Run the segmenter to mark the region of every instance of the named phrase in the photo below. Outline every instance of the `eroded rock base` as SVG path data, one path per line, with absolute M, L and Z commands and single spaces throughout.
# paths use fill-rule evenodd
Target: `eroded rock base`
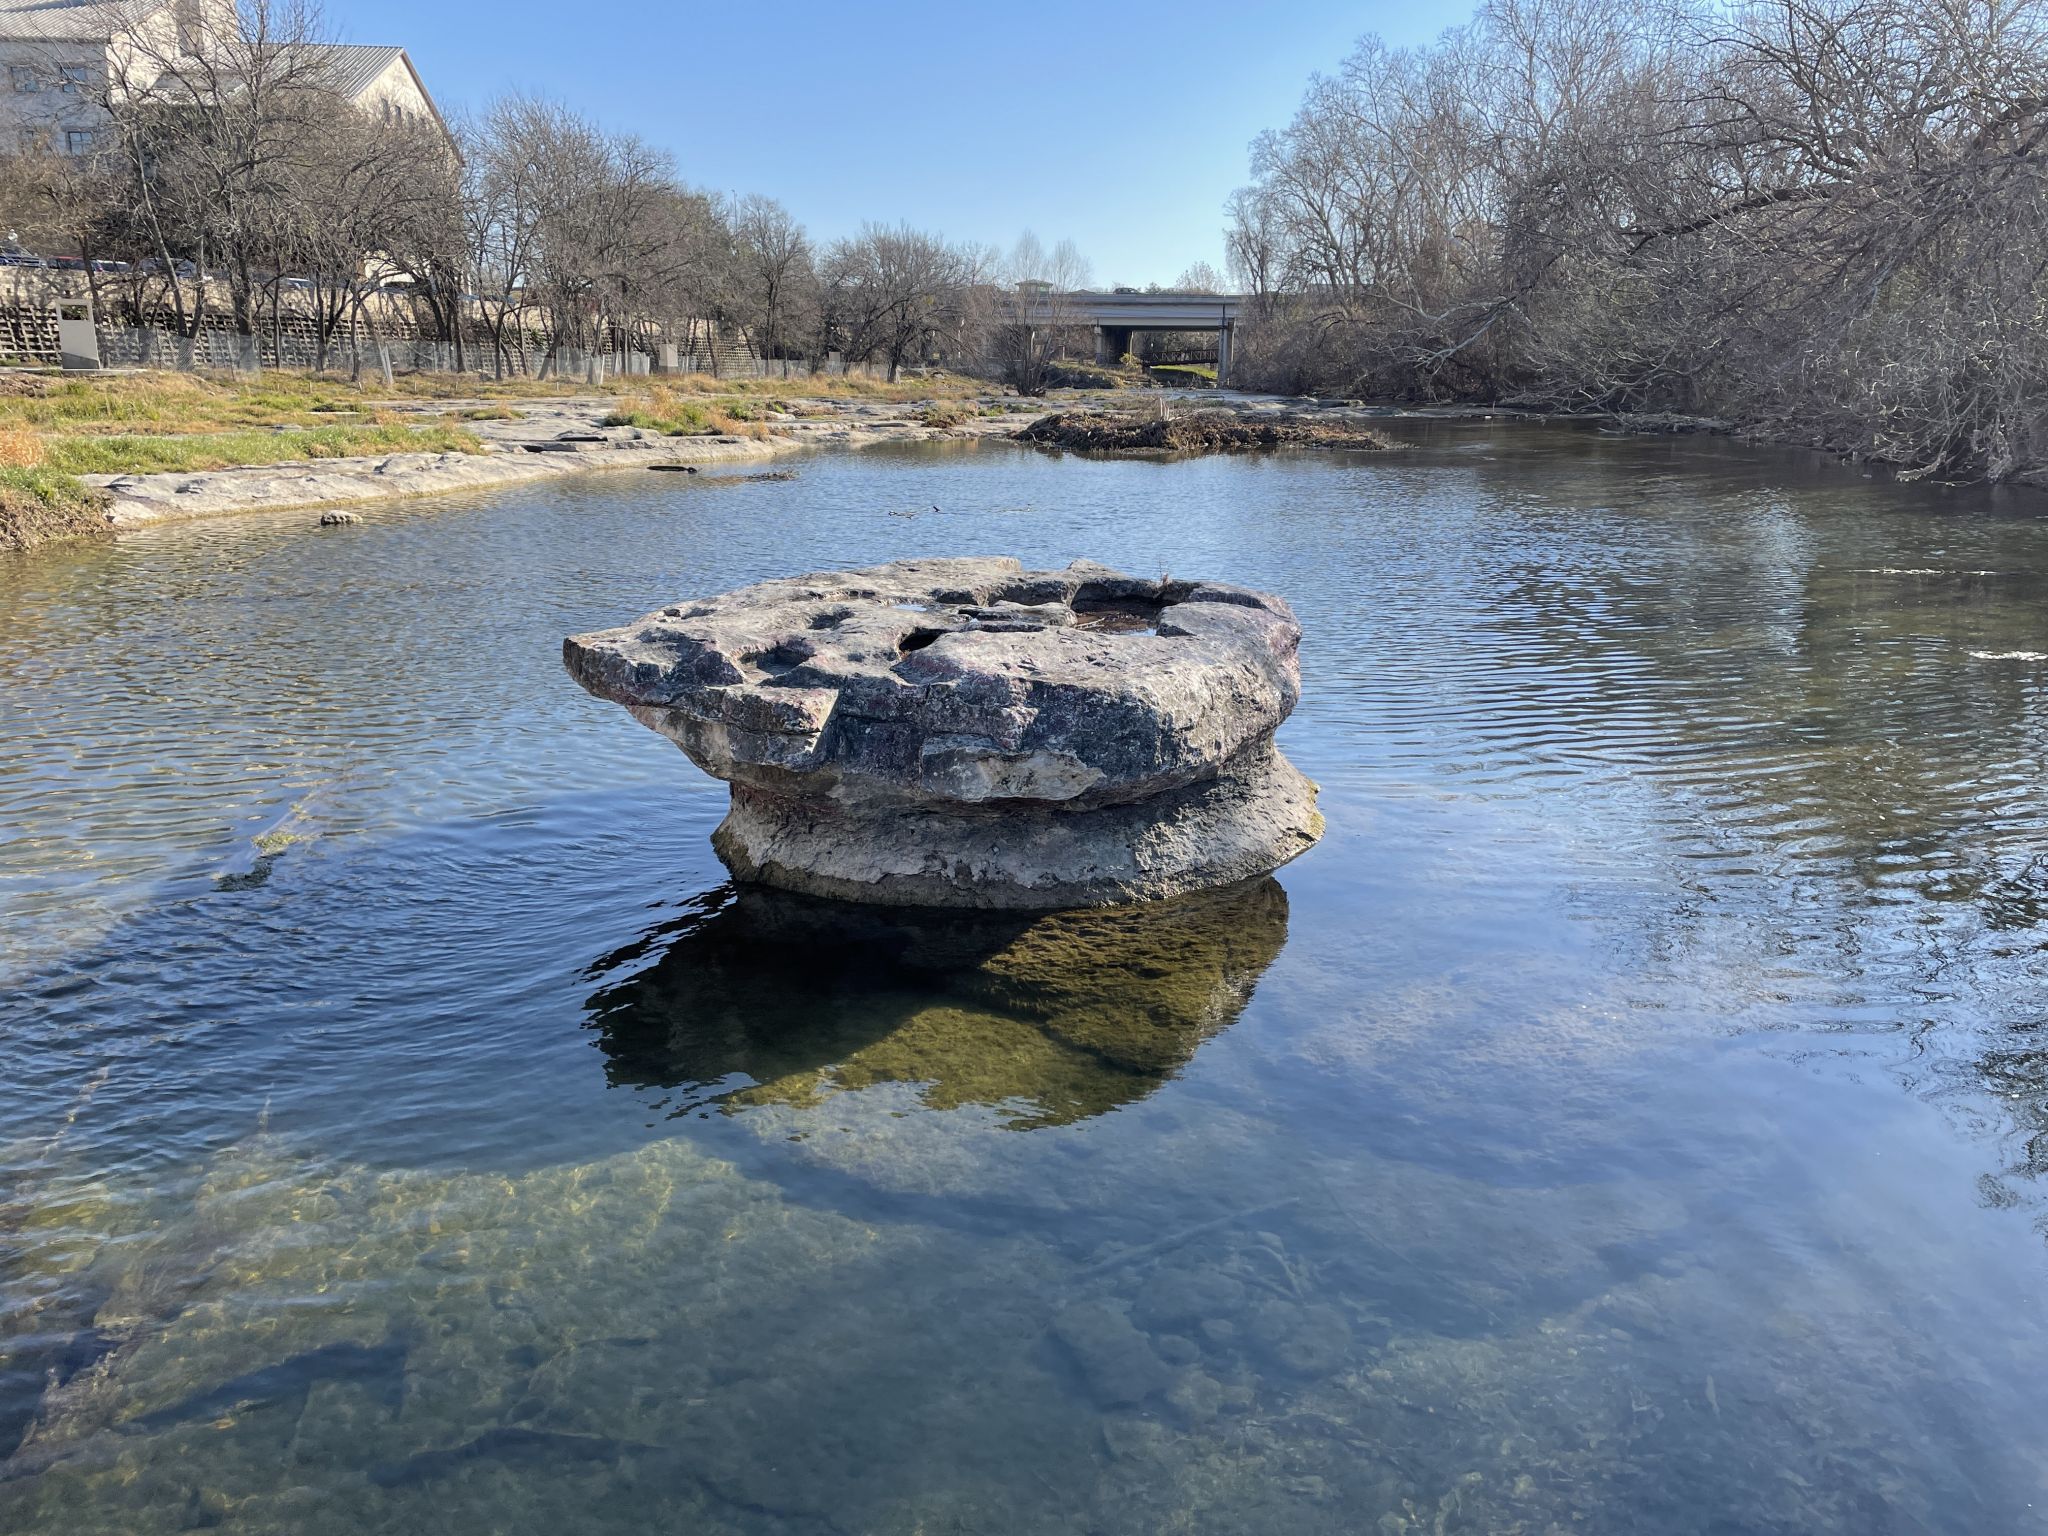
M 973 810 L 924 808 L 863 815 L 820 800 L 779 797 L 735 783 L 730 812 L 713 836 L 714 846 L 737 879 L 825 897 L 887 905 L 1046 910 L 1151 900 L 1226 885 L 1270 872 L 1308 850 L 1323 832 L 1315 784 L 1275 751 L 1217 777 L 1133 804 L 1077 812 L 1014 804 Z

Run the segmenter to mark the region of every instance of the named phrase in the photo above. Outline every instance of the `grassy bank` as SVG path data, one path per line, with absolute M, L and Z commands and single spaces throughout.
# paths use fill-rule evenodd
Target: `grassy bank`
M 319 426 L 373 418 L 382 402 L 406 403 L 519 397 L 511 390 L 443 376 L 400 380 L 394 389 L 358 390 L 337 376 L 266 374 L 251 380 L 228 375 L 137 373 L 80 378 L 36 373 L 0 378 L 0 428 L 25 427 L 47 435 L 130 433 L 174 434 L 221 433 L 250 427 Z M 524 391 L 533 396 L 570 394 L 570 390 Z
M 853 399 L 897 403 L 969 396 L 987 392 L 990 387 L 986 382 L 961 375 L 943 373 L 889 382 L 857 376 L 801 375 L 786 379 L 772 377 L 740 379 L 718 378 L 703 374 L 682 375 L 661 381 L 661 388 L 678 395 L 713 395 L 762 400 L 813 399 Z
M 392 423 L 207 433 L 96 436 L 73 434 L 43 440 L 43 467 L 74 475 L 209 471 L 226 468 L 401 453 L 477 453 L 482 443 L 473 433 L 445 424 L 417 427 Z
M 806 398 L 928 404 L 928 418 L 973 415 L 968 399 L 986 387 L 974 380 L 948 374 L 889 383 L 863 378 L 722 379 L 695 374 L 654 381 L 642 376 L 593 388 L 581 381 L 485 380 L 470 376 L 424 375 L 353 385 L 341 376 L 274 372 L 252 377 L 230 374 L 110 373 L 84 377 L 29 371 L 0 375 L 0 549 L 104 529 L 104 499 L 78 476 L 181 473 L 404 453 L 478 453 L 484 448 L 470 423 L 513 418 L 521 402 L 604 396 L 617 400 L 608 422 L 676 436 L 768 437 L 771 413 L 803 414 Z
M 0 429 L 19 425 L 47 433 L 82 432 L 220 433 L 246 427 L 313 426 L 373 414 L 381 404 L 428 405 L 436 401 L 491 402 L 502 412 L 510 402 L 604 395 L 626 398 L 657 392 L 673 398 L 716 399 L 724 408 L 802 398 L 855 399 L 902 402 L 971 395 L 985 387 L 974 380 L 946 375 L 888 383 L 857 377 L 723 379 L 689 374 L 654 382 L 642 376 L 591 387 L 581 381 L 490 380 L 456 375 L 401 376 L 387 389 L 380 378 L 356 387 L 340 376 L 273 372 L 250 378 L 230 374 L 122 373 L 83 378 L 39 373 L 0 377 Z
M 20 550 L 51 540 L 106 533 L 105 495 L 87 487 L 69 475 L 47 469 L 0 466 L 0 551 Z
M 644 395 L 623 400 L 618 408 L 603 419 L 606 426 L 630 426 L 671 436 L 727 436 L 760 438 L 768 435 L 766 426 L 750 418 L 763 407 L 731 399 L 694 398 L 670 385 L 657 385 Z
M 312 392 L 281 396 L 253 389 L 238 391 L 175 377 L 150 381 L 153 392 L 132 380 L 57 383 L 54 388 L 25 388 L 15 379 L 0 397 L 0 549 L 19 549 L 54 539 L 104 531 L 105 496 L 79 480 L 84 475 L 199 471 L 395 453 L 475 453 L 483 446 L 474 433 L 446 419 L 416 424 L 406 416 L 367 411 L 351 422 L 312 408 Z M 255 417 L 266 425 L 232 425 Z M 109 433 L 108 425 L 140 429 Z

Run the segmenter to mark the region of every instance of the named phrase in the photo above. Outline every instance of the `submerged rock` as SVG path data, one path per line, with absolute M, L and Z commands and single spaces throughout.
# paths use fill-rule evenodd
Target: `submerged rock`
M 922 560 L 764 583 L 565 641 L 565 665 L 590 692 L 619 703 L 733 788 L 731 811 L 713 841 L 739 878 L 829 897 L 902 905 L 1044 908 L 1091 906 L 1166 896 L 1264 874 L 1310 847 L 1321 833 L 1314 786 L 1274 750 L 1273 735 L 1299 698 L 1298 625 L 1284 600 L 1247 589 L 1164 577 L 1154 582 L 1081 561 L 1062 571 L 1028 572 L 1011 559 Z
M 1133 1326 L 1121 1310 L 1107 1303 L 1078 1303 L 1063 1310 L 1053 1322 L 1051 1333 L 1066 1347 L 1097 1402 L 1104 1407 L 1132 1406 L 1173 1386 L 1178 1378 L 1152 1347 L 1145 1335 Z
M 758 887 L 714 894 L 707 908 L 639 938 L 594 968 L 608 978 L 586 1003 L 612 1082 L 669 1089 L 677 1106 L 801 1105 L 882 1083 L 906 1083 L 934 1110 L 985 1104 L 1016 1129 L 1068 1124 L 1138 1101 L 1176 1074 L 1205 1041 L 1234 1022 L 1287 939 L 1287 900 L 1279 884 L 1268 876 L 1242 885 L 1134 906 L 1040 913 L 862 907 Z M 1243 1290 L 1224 1278 L 1188 1280 L 1175 1271 L 1145 1308 L 1148 1327 L 1228 1309 Z

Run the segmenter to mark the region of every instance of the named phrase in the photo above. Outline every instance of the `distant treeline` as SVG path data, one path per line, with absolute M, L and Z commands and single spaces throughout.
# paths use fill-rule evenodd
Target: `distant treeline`
M 1706 415 L 1919 472 L 2012 478 L 2048 463 L 2048 0 L 1768 0 L 1643 6 L 1636 0 L 1490 0 L 1473 21 L 1414 51 L 1365 40 L 1333 76 L 1315 78 L 1294 121 L 1255 144 L 1252 182 L 1231 199 L 1233 275 L 1256 300 L 1240 341 L 1238 382 L 1285 389 Z
M 1086 268 L 1065 245 L 1048 253 L 1027 237 L 1007 259 L 910 228 L 877 224 L 823 248 L 772 198 L 708 195 L 684 183 L 670 153 L 541 98 L 508 95 L 462 121 L 354 109 L 320 13 L 306 0 L 247 0 L 238 7 L 204 7 L 177 39 L 114 50 L 115 74 L 82 82 L 104 124 L 88 147 L 29 144 L 0 151 L 0 229 L 41 254 L 82 258 L 102 314 L 169 318 L 187 337 L 222 323 L 246 338 L 312 315 L 320 344 L 376 330 L 393 301 L 411 305 L 413 334 L 469 350 L 466 366 L 510 368 L 534 333 L 583 350 L 652 343 L 706 320 L 743 333 L 763 356 L 869 362 L 982 361 L 1007 372 L 1036 341 L 1006 321 L 998 296 L 1022 280 L 1067 282 Z

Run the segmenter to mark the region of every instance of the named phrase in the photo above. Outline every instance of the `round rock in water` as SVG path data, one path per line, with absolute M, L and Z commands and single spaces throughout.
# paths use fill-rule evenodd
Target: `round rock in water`
M 1146 580 L 1083 561 L 1059 571 L 1027 571 L 1012 558 L 922 560 L 773 581 L 665 608 L 626 627 L 573 637 L 563 647 L 568 670 L 592 693 L 619 703 L 731 787 L 731 809 L 713 842 L 737 878 L 829 897 L 887 904 L 1044 909 L 1153 899 L 1266 874 L 1311 846 L 1321 834 L 1315 787 L 1276 751 L 1273 734 L 1299 700 L 1298 623 L 1283 599 L 1233 586 L 1168 578 Z

